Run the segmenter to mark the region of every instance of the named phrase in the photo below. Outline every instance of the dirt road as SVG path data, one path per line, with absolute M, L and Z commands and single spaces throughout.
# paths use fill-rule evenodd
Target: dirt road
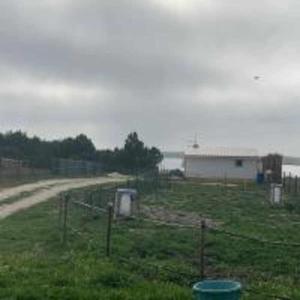
M 43 188 L 47 188 L 55 185 L 59 185 L 67 183 L 75 182 L 78 180 L 80 181 L 80 179 L 53 179 L 51 180 L 44 180 L 33 183 L 16 186 L 11 188 L 7 188 L 0 191 L 0 202 L 5 200 L 19 195 L 25 192 L 32 192 L 39 189 Z
M 90 178 L 63 179 L 59 180 L 48 180 L 37 182 L 38 183 L 29 184 L 7 189 L 0 192 L 0 219 L 2 219 L 21 210 L 26 209 L 32 206 L 37 204 L 48 200 L 56 196 L 60 193 L 77 188 L 81 188 L 94 185 L 101 184 L 116 182 L 122 182 L 128 179 L 127 177 L 115 175 L 115 176 L 106 177 Z M 8 204 L 2 204 L 1 206 L 1 201 L 17 196 L 24 192 L 29 192 L 34 194 L 24 198 L 22 198 L 18 201 Z

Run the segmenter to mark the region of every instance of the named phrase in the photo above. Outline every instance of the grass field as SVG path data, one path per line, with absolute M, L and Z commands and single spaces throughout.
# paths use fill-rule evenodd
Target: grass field
M 61 242 L 61 232 L 58 220 L 57 201 L 50 201 L 1 221 L 0 232 L 0 299 L 7 299 L 133 299 L 151 300 L 158 299 L 192 300 L 191 285 L 198 280 L 199 270 L 199 230 L 159 225 L 140 219 L 116 222 L 113 226 L 112 247 L 112 255 L 110 259 L 105 257 L 106 215 L 93 216 L 87 211 L 71 206 L 68 224 L 77 231 L 68 231 L 68 242 L 64 247 Z M 192 183 L 178 183 L 167 189 L 160 190 L 158 194 L 143 191 L 141 199 L 142 205 L 164 207 L 173 211 L 183 211 L 196 213 L 216 221 L 220 229 L 265 240 L 300 243 L 300 224 L 297 198 L 286 199 L 289 204 L 284 208 L 272 208 L 268 203 L 268 194 L 264 188 L 253 185 L 232 187 L 210 186 Z M 300 300 L 299 275 L 300 247 L 273 245 L 245 239 L 231 237 L 225 234 L 208 231 L 207 235 L 206 254 L 206 275 L 212 278 L 230 278 L 240 280 L 247 290 L 244 294 L 243 300 L 256 299 L 276 299 L 275 295 Z M 71 197 L 83 199 L 85 192 L 74 191 Z

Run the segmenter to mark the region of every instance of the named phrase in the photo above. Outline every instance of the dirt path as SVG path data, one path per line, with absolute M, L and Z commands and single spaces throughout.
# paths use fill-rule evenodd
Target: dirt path
M 32 192 L 38 189 L 38 191 L 32 195 L 10 204 L 4 204 L 0 206 L 0 219 L 2 219 L 21 210 L 27 209 L 28 208 L 39 203 L 46 201 L 56 196 L 60 193 L 73 189 L 77 188 L 81 188 L 94 185 L 101 184 L 116 182 L 122 182 L 128 179 L 127 177 L 121 176 L 114 176 L 110 177 L 103 177 L 87 179 L 83 178 L 59 180 L 48 180 L 39 182 L 32 184 L 28 184 L 21 186 L 13 188 L 8 189 L 0 192 L 0 202 L 11 197 L 16 196 L 23 192 Z M 46 189 L 39 190 L 44 187 Z
M 24 192 L 32 192 L 39 189 L 43 188 L 47 188 L 55 185 L 59 185 L 82 180 L 82 179 L 78 178 L 80 179 L 60 179 L 44 180 L 33 183 L 20 185 L 15 187 L 7 188 L 0 191 L 0 202 L 5 200 L 9 198 L 17 196 Z

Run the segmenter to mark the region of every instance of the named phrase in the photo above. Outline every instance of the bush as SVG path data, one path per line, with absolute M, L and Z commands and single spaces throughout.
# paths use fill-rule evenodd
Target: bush
M 175 170 L 170 170 L 169 172 L 169 176 L 177 177 L 182 178 L 184 178 L 184 174 L 183 171 L 182 171 L 179 169 L 173 169 Z

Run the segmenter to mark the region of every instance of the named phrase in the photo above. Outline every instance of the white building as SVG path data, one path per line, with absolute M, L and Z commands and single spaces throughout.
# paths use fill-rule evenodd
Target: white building
M 257 173 L 261 171 L 261 160 L 256 149 L 227 148 L 221 147 L 201 147 L 194 147 L 187 150 L 184 155 L 184 166 L 185 176 L 188 178 L 202 178 L 221 179 L 225 178 L 234 179 L 246 179 L 255 180 Z

